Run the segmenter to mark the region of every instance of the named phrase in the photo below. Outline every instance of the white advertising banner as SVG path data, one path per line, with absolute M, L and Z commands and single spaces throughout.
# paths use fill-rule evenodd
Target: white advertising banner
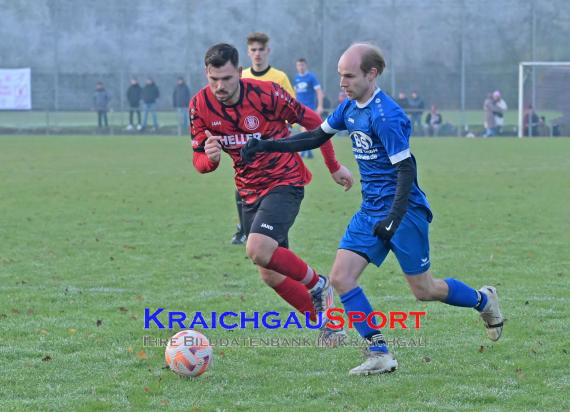
M 24 68 L 22 69 L 0 69 L 0 110 L 31 110 L 31 68 Z

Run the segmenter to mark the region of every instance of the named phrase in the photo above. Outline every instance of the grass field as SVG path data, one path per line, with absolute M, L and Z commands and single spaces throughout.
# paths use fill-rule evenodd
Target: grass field
M 214 348 L 214 366 L 198 380 L 181 379 L 163 367 L 163 348 L 143 348 L 142 336 L 170 337 L 176 330 L 143 329 L 144 308 L 178 311 L 289 311 L 289 307 L 259 280 L 242 247 L 229 245 L 235 222 L 231 170 L 227 156 L 217 173 L 199 176 L 191 166 L 191 148 L 186 139 L 173 138 L 71 136 L 67 137 L 5 136 L 0 139 L 0 410 L 270 410 L 274 411 L 323 410 L 345 411 L 570 410 L 569 253 L 570 139 L 417 139 L 412 145 L 419 164 L 420 183 L 427 193 L 436 216 L 431 229 L 432 268 L 437 275 L 457 277 L 477 287 L 496 284 L 507 321 L 502 339 L 494 344 L 486 339 L 484 329 L 474 310 L 414 301 L 392 256 L 380 270 L 369 266 L 361 281 L 377 311 L 427 310 L 421 329 L 384 331 L 387 337 L 422 338 L 427 346 L 395 348 L 400 368 L 395 374 L 369 377 L 350 377 L 346 372 L 361 361 L 357 348 Z M 359 204 L 359 186 L 346 193 L 332 183 L 319 156 L 308 164 L 315 175 L 291 235 L 292 249 L 325 274 L 331 267 L 336 246 L 350 216 Z M 315 337 L 314 330 L 222 330 L 204 330 L 207 337 Z M 338 156 L 356 172 L 347 139 L 335 139 Z

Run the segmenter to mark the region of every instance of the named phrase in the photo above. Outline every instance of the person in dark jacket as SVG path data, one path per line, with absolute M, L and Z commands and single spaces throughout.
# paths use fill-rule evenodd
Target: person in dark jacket
M 439 131 L 441 127 L 442 123 L 442 116 L 435 105 L 432 105 L 430 112 L 426 115 L 425 120 L 424 126 L 425 133 L 429 136 L 439 136 Z
M 142 90 L 141 96 L 143 101 L 143 107 L 144 111 L 143 116 L 142 130 L 146 129 L 148 117 L 148 113 L 151 112 L 153 121 L 153 130 L 155 131 L 159 128 L 158 123 L 156 109 L 156 102 L 160 95 L 159 89 L 152 78 L 149 77 L 146 81 L 146 83 Z
M 408 110 L 412 124 L 413 132 L 416 134 L 422 134 L 422 115 L 425 107 L 424 102 L 418 95 L 416 91 L 412 91 L 410 98 L 408 100 Z
M 129 125 L 127 126 L 127 130 L 133 130 L 134 126 L 133 121 L 134 114 L 136 113 L 137 117 L 137 130 L 140 130 L 142 128 L 141 123 L 140 102 L 142 89 L 137 79 L 133 77 L 131 80 L 131 83 L 127 90 L 127 98 L 129 105 Z
M 98 118 L 98 127 L 100 128 L 104 126 L 106 129 L 108 126 L 108 119 L 107 115 L 110 97 L 109 93 L 105 89 L 103 82 L 97 82 L 96 85 L 95 91 L 93 95 L 93 109 L 97 112 Z
M 178 77 L 176 85 L 174 89 L 172 99 L 173 103 L 173 107 L 177 109 L 178 129 L 178 135 L 182 135 L 184 133 L 188 133 L 189 120 L 188 117 L 188 108 L 190 97 L 190 93 L 189 89 L 187 85 L 182 77 Z

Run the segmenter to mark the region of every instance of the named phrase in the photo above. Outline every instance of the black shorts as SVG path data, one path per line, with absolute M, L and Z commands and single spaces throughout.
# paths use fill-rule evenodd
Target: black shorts
M 243 203 L 243 222 L 245 234 L 256 233 L 265 235 L 277 241 L 280 246 L 288 248 L 288 231 L 292 226 L 299 211 L 301 203 L 304 197 L 304 187 L 288 186 L 278 186 L 254 203 L 249 205 Z

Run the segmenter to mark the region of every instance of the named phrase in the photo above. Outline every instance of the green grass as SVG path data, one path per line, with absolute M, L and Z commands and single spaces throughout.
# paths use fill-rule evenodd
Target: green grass
M 97 127 L 97 113 L 92 111 L 0 111 L 0 126 L 20 129 L 55 128 L 68 128 L 72 127 L 76 128 L 93 127 Z M 110 127 L 124 127 L 128 126 L 129 112 L 111 111 L 108 114 L 108 120 Z M 168 112 L 158 112 L 157 115 L 160 126 L 177 126 L 177 113 L 173 110 Z M 152 118 L 149 113 L 148 124 L 152 125 Z M 141 108 L 141 120 L 144 113 Z
M 0 409 L 5 410 L 291 410 L 405 410 L 569 410 L 570 342 L 569 299 L 570 189 L 570 139 L 418 139 L 413 142 L 422 187 L 426 190 L 436 216 L 431 229 L 432 268 L 438 276 L 455 276 L 477 287 L 487 283 L 497 285 L 507 322 L 502 340 L 494 344 L 486 340 L 481 322 L 472 310 L 414 301 L 392 256 L 380 269 L 368 267 L 361 281 L 377 311 L 426 310 L 428 314 L 420 330 L 386 330 L 387 337 L 424 338 L 428 346 L 396 348 L 400 369 L 394 374 L 369 377 L 349 377 L 346 372 L 361 361 L 356 348 L 214 348 L 214 367 L 198 380 L 184 380 L 163 368 L 163 348 L 143 348 L 142 336 L 169 337 L 176 331 L 143 328 L 144 308 L 187 311 L 289 311 L 289 307 L 259 280 L 242 247 L 228 245 L 235 223 L 231 170 L 227 156 L 218 172 L 201 176 L 192 169 L 190 143 L 174 138 L 76 136 L 72 137 L 13 136 L 0 138 Z M 359 187 L 345 194 L 332 183 L 319 156 L 308 164 L 315 175 L 291 235 L 293 250 L 323 272 L 330 270 L 338 240 L 359 202 Z M 314 331 L 225 330 L 205 330 L 207 337 L 314 337 Z M 347 139 L 335 139 L 338 156 L 355 171 Z

